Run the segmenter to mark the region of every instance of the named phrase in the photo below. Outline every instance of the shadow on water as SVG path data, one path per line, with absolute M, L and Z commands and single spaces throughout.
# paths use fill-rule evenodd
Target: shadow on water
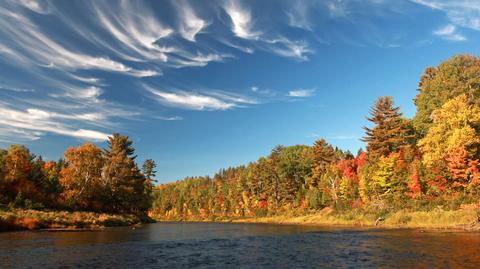
M 146 225 L 140 229 L 114 228 L 102 231 L 80 232 L 21 232 L 0 234 L 0 268 L 130 268 L 134 267 L 143 268 L 287 268 L 336 268 L 340 267 L 357 268 L 385 267 L 390 268 L 480 268 L 480 256 L 478 252 L 480 245 L 480 233 L 464 232 L 422 232 L 418 230 L 379 230 L 255 224 L 185 223 L 160 223 Z

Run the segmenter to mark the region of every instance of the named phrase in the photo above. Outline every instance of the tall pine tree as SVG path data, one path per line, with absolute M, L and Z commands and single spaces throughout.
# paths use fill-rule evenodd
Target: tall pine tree
M 145 191 L 146 185 L 146 179 L 138 168 L 135 162 L 134 148 L 132 147 L 132 143 L 127 136 L 122 136 L 115 132 L 108 140 L 108 147 L 104 152 L 105 160 L 105 164 L 102 170 L 102 180 L 106 187 L 105 199 L 110 210 L 118 212 L 127 212 L 138 213 L 148 209 L 149 197 L 146 197 L 147 192 Z
M 370 156 L 378 157 L 381 156 L 386 156 L 400 148 L 400 147 L 408 144 L 412 137 L 407 126 L 406 121 L 401 118 L 402 115 L 399 111 L 399 107 L 395 107 L 392 97 L 388 96 L 381 97 L 378 97 L 370 111 L 371 116 L 366 118 L 374 124 L 374 128 L 363 127 L 366 132 L 366 136 L 361 140 L 367 143 L 367 151 Z

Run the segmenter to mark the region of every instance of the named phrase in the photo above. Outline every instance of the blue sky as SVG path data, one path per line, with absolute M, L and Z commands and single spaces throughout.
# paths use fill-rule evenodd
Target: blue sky
M 480 1 L 419 0 L 405 1 L 397 0 L 247 1 L 60 1 L 5 0 L 0 2 L 0 148 L 15 143 L 25 144 L 33 151 L 48 159 L 58 159 L 66 148 L 90 141 L 104 147 L 106 136 L 116 131 L 131 136 L 140 162 L 149 157 L 157 161 L 159 182 L 173 181 L 187 176 L 212 174 L 223 167 L 245 164 L 267 154 L 276 145 L 310 144 L 321 136 L 334 145 L 356 152 L 363 144 L 359 141 L 368 111 L 377 96 L 392 95 L 407 117 L 414 116 L 415 109 L 412 103 L 420 74 L 425 67 L 434 65 L 457 53 L 479 54 Z

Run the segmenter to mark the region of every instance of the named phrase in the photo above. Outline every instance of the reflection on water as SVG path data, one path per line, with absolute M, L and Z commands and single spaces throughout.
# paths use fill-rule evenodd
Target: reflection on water
M 480 268 L 480 233 L 456 232 L 423 232 L 419 230 L 357 230 L 337 228 L 250 224 L 173 223 L 147 225 L 141 229 L 117 228 L 93 232 L 21 232 L 0 234 L 0 268 L 167 268 L 333 268 L 343 267 L 352 268 L 369 268 L 373 267 L 398 268 Z

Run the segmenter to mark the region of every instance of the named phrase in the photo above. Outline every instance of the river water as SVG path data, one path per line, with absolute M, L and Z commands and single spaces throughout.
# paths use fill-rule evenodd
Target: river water
M 379 268 L 480 268 L 480 233 L 472 232 L 446 232 L 411 230 L 398 230 L 356 229 L 332 227 L 313 227 L 281 225 L 248 224 L 186 223 L 156 223 L 132 230 L 131 228 L 113 228 L 102 231 L 84 232 L 22 232 L 0 233 L 0 268 L 181 268 Z

